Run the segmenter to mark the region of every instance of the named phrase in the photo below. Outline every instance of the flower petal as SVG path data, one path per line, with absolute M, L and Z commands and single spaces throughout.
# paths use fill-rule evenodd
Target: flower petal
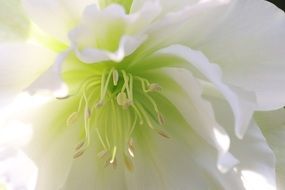
M 37 178 L 37 169 L 34 163 L 20 150 L 10 147 L 0 147 L 0 187 L 4 189 L 20 189 L 32 190 L 35 189 L 36 182 Z M 4 188 L 3 187 L 1 183 L 4 183 Z M 6 185 L 8 187 L 6 188 L 5 187 Z
M 125 13 L 123 7 L 119 5 L 113 4 L 102 10 L 101 10 L 95 5 L 88 6 L 84 12 L 83 18 L 78 27 L 71 32 L 69 36 L 73 47 L 79 59 L 87 63 L 94 63 L 102 61 L 111 60 L 119 63 L 124 57 L 129 55 L 135 51 L 146 39 L 147 37 L 144 33 L 144 29 L 153 21 L 160 12 L 160 7 L 158 3 L 151 3 L 147 2 L 141 9 L 136 12 L 129 15 Z
M 27 18 L 19 1 L 15 0 L 12 0 L 8 1 L 2 0 L 0 3 L 1 4 L 0 11 L 0 42 L 7 41 L 12 41 L 25 39 L 28 35 L 29 31 L 29 26 L 30 26 Z
M 245 0 L 241 1 L 234 1 L 230 5 L 225 17 L 215 25 L 223 27 L 217 27 L 207 36 L 205 36 L 205 43 L 207 40 L 207 45 L 201 46 L 203 44 L 196 46 L 200 49 L 214 62 L 219 64 L 223 71 L 225 76 L 225 80 L 233 84 L 256 93 L 259 109 L 266 110 L 279 108 L 285 104 L 285 89 L 284 87 L 285 77 L 284 73 L 285 67 L 284 61 L 285 57 L 284 37 L 285 31 L 285 16 L 284 12 L 276 7 L 272 4 L 266 1 L 252 0 Z
M 68 33 L 78 22 L 84 8 L 88 5 L 96 2 L 92 0 L 52 0 L 22 0 L 24 8 L 25 8 L 29 15 L 36 24 L 41 27 L 43 31 L 48 32 L 59 40 L 63 42 L 68 43 Z
M 196 3 L 200 0 L 179 0 L 175 1 L 169 0 L 160 0 L 159 2 L 163 10 L 163 13 L 172 12 L 174 12 L 183 8 L 186 6 L 188 6 Z M 130 13 L 131 12 L 134 12 L 141 8 L 146 1 L 144 0 L 133 0 L 133 1 Z M 155 2 L 155 0 L 148 0 L 150 3 L 151 1 Z
M 15 120 L 16 119 L 28 124 L 32 125 L 33 131 L 33 136 L 29 143 L 23 147 L 24 150 L 36 164 L 38 168 L 38 174 L 37 189 L 43 190 L 54 189 L 60 189 L 64 184 L 66 180 L 73 162 L 74 148 L 78 142 L 80 133 L 78 128 L 72 126 L 66 127 L 66 120 L 70 110 L 65 107 L 73 108 L 76 105 L 68 101 L 59 100 L 55 101 L 50 99 L 43 104 L 33 105 L 30 103 L 35 101 L 35 97 L 31 97 L 27 96 L 20 100 L 32 101 L 28 104 L 20 107 L 12 112 L 10 117 Z
M 57 97 L 57 92 L 62 91 L 63 91 L 62 94 L 58 94 L 58 95 L 62 97 L 66 95 L 67 95 L 67 91 L 66 86 L 62 80 L 61 77 L 61 68 L 65 60 L 69 53 L 69 50 L 59 54 L 55 60 L 55 63 L 48 68 L 35 80 L 33 82 L 26 90 L 32 93 L 33 94 L 41 90 L 48 90 L 52 92 Z
M 244 184 L 247 189 L 269 189 L 273 190 L 276 189 L 275 168 L 275 156 L 274 154 L 258 126 L 254 120 L 251 120 L 250 125 L 247 132 L 242 140 L 235 138 L 234 131 L 230 126 L 233 121 L 234 117 L 233 115 L 229 114 L 230 108 L 224 100 L 216 97 L 205 96 L 210 100 L 214 108 L 216 115 L 217 119 L 222 125 L 227 127 L 226 129 L 229 134 L 231 138 L 231 146 L 230 151 L 240 162 L 234 170 L 237 174 L 238 172 L 241 176 Z M 259 183 L 255 183 L 258 178 Z
M 219 65 L 223 72 L 225 81 L 246 90 L 256 93 L 258 106 L 259 110 L 267 110 L 279 108 L 285 104 L 285 92 L 284 85 L 285 79 L 284 74 L 285 66 L 284 62 L 285 56 L 284 40 L 285 26 L 285 13 L 272 4 L 266 1 L 256 0 L 247 0 L 221 1 L 215 0 L 213 1 L 202 1 L 175 13 L 167 14 L 164 19 L 153 26 L 149 32 L 148 45 L 146 47 L 153 51 L 154 48 L 159 48 L 167 46 L 174 43 L 180 43 L 199 51 L 203 52 L 211 61 Z M 175 35 L 178 30 L 180 35 Z
M 285 154 L 284 150 L 285 128 L 285 111 L 284 109 L 280 109 L 275 111 L 269 112 L 258 112 L 255 116 L 256 119 L 266 139 L 270 146 L 273 150 L 276 156 L 277 166 L 276 164 L 277 180 L 278 189 L 280 190 L 284 188 L 285 186 Z
M 28 87 L 29 85 L 43 73 L 52 65 L 55 59 L 55 53 L 51 51 L 40 46 L 29 44 L 10 43 L 0 44 L 0 76 L 1 74 L 0 82 L 0 86 L 1 96 L 6 95 L 12 96 Z
M 242 91 L 241 89 L 235 88 L 226 84 L 223 79 L 223 74 L 218 65 L 210 63 L 208 59 L 201 52 L 193 50 L 187 47 L 179 45 L 173 45 L 169 47 L 159 51 L 159 52 L 163 54 L 176 56 L 183 59 L 188 62 L 192 66 L 185 66 L 193 70 L 196 70 L 203 75 L 203 77 L 212 83 L 225 98 L 231 106 L 233 112 L 235 116 L 235 125 L 236 133 L 240 139 L 242 137 L 246 131 L 248 125 L 254 110 L 255 106 L 255 101 L 254 94 L 249 93 L 246 91 Z
M 180 92 L 178 94 L 176 89 L 174 90 L 168 87 L 170 84 L 170 80 L 166 83 L 161 80 L 159 82 L 163 89 L 164 89 L 163 94 L 166 97 L 174 104 L 181 114 L 192 128 L 203 138 L 211 145 L 217 149 L 219 153 L 218 164 L 219 169 L 224 172 L 226 171 L 237 163 L 237 160 L 228 153 L 228 151 L 230 144 L 230 140 L 227 134 L 221 126 L 216 122 L 213 110 L 209 102 L 201 97 L 202 93 L 202 86 L 195 80 L 190 72 L 186 70 L 180 69 L 169 69 L 164 72 L 171 77 L 176 83 L 180 88 Z

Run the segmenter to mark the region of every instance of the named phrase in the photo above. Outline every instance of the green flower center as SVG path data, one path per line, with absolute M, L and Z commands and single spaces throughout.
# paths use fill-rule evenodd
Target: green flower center
M 160 85 L 156 83 L 152 83 L 145 78 L 135 75 L 122 69 L 113 68 L 103 71 L 99 74 L 95 74 L 87 77 L 80 85 L 77 95 L 79 96 L 77 110 L 71 113 L 66 121 L 68 126 L 77 125 L 81 126 L 81 141 L 75 148 L 74 158 L 80 157 L 86 150 L 94 139 L 97 146 L 97 155 L 106 160 L 106 164 L 116 166 L 118 157 L 123 158 L 128 169 L 132 169 L 131 159 L 135 157 L 134 148 L 134 131 L 138 128 L 146 127 L 154 130 L 163 137 L 169 138 L 160 128 L 165 122 L 164 116 L 162 115 L 154 98 L 152 97 L 154 93 L 159 93 L 161 89 Z

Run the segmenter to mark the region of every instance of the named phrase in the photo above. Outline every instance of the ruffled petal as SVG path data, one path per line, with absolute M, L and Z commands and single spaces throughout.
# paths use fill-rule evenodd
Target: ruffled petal
M 284 150 L 285 128 L 285 110 L 283 109 L 282 109 L 270 112 L 258 112 L 255 116 L 256 119 L 266 139 L 270 146 L 273 150 L 276 156 L 276 161 L 277 161 L 276 165 L 277 179 L 278 190 L 280 190 L 284 189 L 285 185 L 285 154 Z
M 233 121 L 234 116 L 231 114 L 229 114 L 230 109 L 226 102 L 222 99 L 215 97 L 209 96 L 205 97 L 210 100 L 212 104 L 216 114 L 217 120 L 225 127 L 231 138 L 231 145 L 230 152 L 239 160 L 239 164 L 232 170 L 239 174 L 243 182 L 246 189 L 265 189 L 276 190 L 276 184 L 275 165 L 276 163 L 274 154 L 262 133 L 255 121 L 251 120 L 247 132 L 242 140 L 238 139 L 234 134 L 234 130 L 230 126 Z M 255 183 L 257 179 L 260 183 Z
M 264 110 L 276 109 L 282 107 L 285 103 L 285 89 L 284 87 L 285 77 L 284 73 L 285 67 L 284 61 L 285 57 L 284 37 L 285 31 L 285 16 L 284 12 L 276 7 L 272 4 L 266 1 L 252 0 L 245 0 L 241 1 L 235 1 L 231 3 L 225 16 L 217 25 L 222 27 L 216 27 L 205 39 L 208 45 L 200 46 L 196 46 L 203 51 L 211 61 L 219 64 L 222 69 L 225 76 L 225 80 L 233 84 L 256 93 L 259 109 Z
M 217 165 L 220 170 L 224 172 L 226 171 L 237 163 L 237 161 L 228 151 L 230 144 L 230 140 L 227 134 L 217 121 L 216 122 L 214 112 L 211 106 L 207 101 L 202 98 L 202 87 L 197 80 L 195 80 L 190 72 L 182 69 L 168 69 L 164 72 L 178 85 L 178 89 L 174 90 L 168 86 L 171 84 L 170 81 L 164 82 L 163 80 L 159 80 L 159 84 L 162 85 L 163 91 L 163 95 L 169 99 L 176 107 L 191 127 L 203 138 L 210 144 L 217 149 L 219 153 L 218 157 L 218 161 Z M 180 88 L 179 94 L 176 92 Z
M 55 37 L 59 40 L 63 42 L 68 43 L 68 32 L 78 23 L 83 10 L 87 5 L 97 2 L 93 0 L 59 0 L 61 1 L 53 0 L 22 0 L 23 5 L 31 19 L 39 26 L 40 26 L 42 30 L 49 33 Z
M 183 9 L 174 13 L 167 14 L 149 30 L 149 40 L 143 51 L 153 51 L 153 49 L 164 47 L 174 43 L 179 43 L 200 51 L 204 53 L 211 61 L 219 65 L 223 72 L 225 81 L 246 90 L 256 93 L 258 109 L 263 110 L 267 110 L 279 108 L 285 104 L 284 74 L 285 66 L 284 62 L 285 50 L 284 46 L 285 22 L 285 13 L 272 4 L 266 1 L 256 0 L 244 0 L 222 1 L 215 0 L 213 1 L 202 1 L 191 6 L 187 6 Z M 179 31 L 179 35 L 175 34 Z
M 202 80 L 205 78 L 214 85 L 217 89 L 225 98 L 231 106 L 233 112 L 235 116 L 235 124 L 236 134 L 241 138 L 245 133 L 250 120 L 254 110 L 256 104 L 254 94 L 242 90 L 231 86 L 224 82 L 223 73 L 219 66 L 215 64 L 210 63 L 206 56 L 198 51 L 194 51 L 187 47 L 179 45 L 174 45 L 167 48 L 160 50 L 159 53 L 170 56 L 168 55 L 176 56 L 183 59 L 190 64 L 185 66 L 192 70 L 202 74 Z M 187 84 L 184 85 L 187 86 Z
M 98 63 L 96 62 L 111 60 L 119 63 L 124 57 L 129 55 L 135 51 L 146 39 L 148 37 L 144 34 L 144 30 L 156 17 L 160 11 L 160 7 L 158 3 L 151 3 L 147 2 L 141 9 L 134 13 L 129 15 L 125 13 L 125 11 L 122 6 L 114 4 L 107 7 L 101 11 L 96 5 L 89 6 L 85 9 L 84 14 L 79 26 L 70 33 L 70 39 L 73 47 L 79 59 L 86 63 Z

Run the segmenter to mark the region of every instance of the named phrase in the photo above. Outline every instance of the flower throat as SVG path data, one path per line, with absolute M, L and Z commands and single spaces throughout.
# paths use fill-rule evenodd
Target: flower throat
M 157 104 L 152 96 L 153 93 L 159 93 L 161 89 L 160 85 L 156 83 L 151 83 L 146 79 L 142 77 L 133 75 L 123 70 L 117 70 L 114 68 L 104 72 L 100 75 L 91 76 L 83 81 L 78 92 L 79 98 L 78 109 L 70 114 L 66 121 L 68 126 L 75 125 L 79 125 L 81 130 L 80 143 L 76 146 L 74 156 L 75 159 L 83 155 L 93 140 L 96 142 L 97 156 L 105 161 L 106 166 L 111 165 L 115 168 L 117 164 L 118 160 L 124 160 L 125 165 L 129 170 L 133 170 L 133 165 L 132 160 L 135 156 L 135 147 L 134 140 L 136 128 L 140 128 L 147 127 L 152 129 L 162 136 L 168 138 L 161 128 L 165 122 L 164 116 L 161 113 Z

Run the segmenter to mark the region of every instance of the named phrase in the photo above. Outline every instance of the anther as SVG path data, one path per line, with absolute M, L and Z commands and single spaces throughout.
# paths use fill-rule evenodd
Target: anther
M 82 148 L 85 143 L 85 141 L 83 141 L 77 145 L 75 149 L 76 150 L 78 150 Z
M 114 170 L 115 169 L 117 168 L 117 160 L 116 157 L 112 163 L 110 161 L 110 164 L 112 164 Z
M 66 121 L 67 126 L 69 126 L 75 123 L 77 120 L 79 116 L 78 112 L 74 112 L 70 114 Z
M 127 100 L 127 96 L 125 92 L 120 92 L 117 96 L 117 101 L 118 105 L 123 106 L 125 105 L 128 99 Z
M 73 155 L 74 160 L 75 159 L 79 157 L 82 156 L 85 151 L 86 150 L 81 150 L 77 152 Z
M 107 155 L 108 151 L 107 150 L 103 150 L 101 151 L 96 155 L 101 159 L 103 158 Z
M 158 129 L 155 131 L 161 136 L 167 139 L 171 138 L 163 131 Z
M 85 107 L 85 109 L 84 114 L 85 118 L 90 118 L 91 116 L 91 111 L 89 107 Z
M 132 146 L 129 146 L 128 148 L 128 152 L 133 159 L 134 157 L 134 150 Z
M 157 112 L 157 117 L 160 125 L 165 125 L 165 119 L 161 113 L 159 112 Z
M 134 149 L 135 151 L 134 144 L 132 137 L 128 142 L 128 152 L 133 159 L 134 157 Z
M 104 104 L 105 103 L 101 100 L 100 100 L 95 104 L 95 108 L 97 108 L 97 109 L 102 107 Z
M 113 70 L 112 74 L 113 76 L 113 82 L 114 86 L 117 86 L 119 78 L 119 74 L 117 70 Z
M 129 171 L 133 171 L 134 170 L 134 166 L 132 160 L 131 162 L 131 158 L 130 160 L 129 157 L 125 155 L 124 156 L 124 161 L 125 165 Z
M 148 85 L 148 91 L 152 92 L 156 92 L 161 91 L 161 86 L 159 84 L 155 83 L 152 83 Z

